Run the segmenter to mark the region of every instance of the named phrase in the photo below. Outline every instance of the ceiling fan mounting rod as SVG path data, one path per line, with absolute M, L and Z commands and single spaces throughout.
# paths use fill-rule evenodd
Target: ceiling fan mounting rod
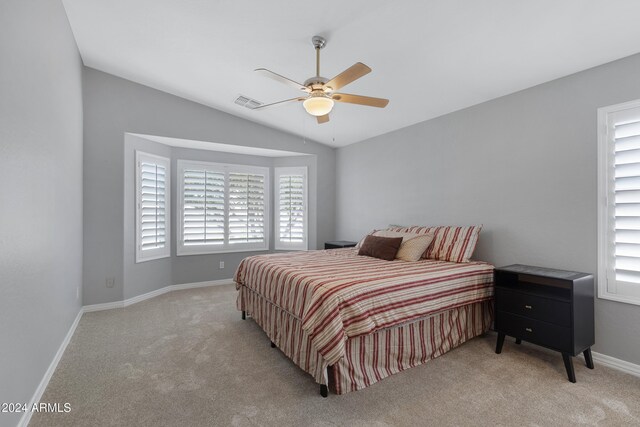
M 320 77 L 320 49 L 324 48 L 326 44 L 326 39 L 320 36 L 313 36 L 312 39 L 312 44 L 314 45 L 316 52 L 316 77 Z

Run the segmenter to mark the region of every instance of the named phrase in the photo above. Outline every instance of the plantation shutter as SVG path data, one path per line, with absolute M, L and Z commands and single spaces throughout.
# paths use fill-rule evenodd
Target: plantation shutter
M 224 173 L 205 170 L 185 169 L 183 175 L 183 242 L 184 246 L 195 245 L 224 245 L 225 216 L 225 178 Z
M 137 212 L 136 239 L 137 243 L 136 258 L 137 262 L 169 255 L 169 200 L 168 196 L 169 174 L 169 159 L 138 152 L 137 157 Z
M 265 195 L 264 191 L 265 185 L 265 176 L 259 174 L 231 172 L 229 176 L 229 243 L 233 245 L 239 243 L 254 243 L 265 242 Z
M 178 188 L 180 201 L 179 241 L 177 247 L 177 255 L 183 255 L 252 250 L 268 250 L 268 191 L 269 169 L 262 167 L 178 160 L 178 174 L 181 178 Z
M 610 197 L 614 202 L 613 206 L 614 226 L 615 281 L 640 285 L 640 109 L 636 109 L 632 119 L 627 112 L 625 119 L 614 122 L 614 184 L 610 191 Z
M 277 234 L 276 248 L 280 249 L 296 249 L 307 250 L 307 197 L 306 168 L 296 167 L 285 167 L 283 168 L 276 168 L 277 202 L 276 208 Z

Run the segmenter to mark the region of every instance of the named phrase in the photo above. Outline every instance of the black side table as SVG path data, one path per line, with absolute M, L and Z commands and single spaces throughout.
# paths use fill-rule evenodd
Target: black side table
M 518 264 L 495 269 L 495 329 L 498 333 L 496 353 L 501 353 L 506 334 L 516 338 L 516 344 L 520 344 L 522 340 L 561 352 L 569 381 L 576 383 L 572 357 L 583 352 L 587 368 L 594 369 L 591 347 L 594 343 L 594 278 L 591 274 L 522 265 Z
M 348 241 L 328 241 L 330 242 L 325 242 L 325 249 L 331 249 L 342 248 L 355 247 L 357 243 L 358 242 Z

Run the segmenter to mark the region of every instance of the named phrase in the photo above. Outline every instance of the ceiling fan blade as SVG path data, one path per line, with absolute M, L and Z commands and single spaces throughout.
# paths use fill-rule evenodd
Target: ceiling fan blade
M 253 110 L 257 110 L 266 108 L 267 107 L 278 105 L 293 101 L 302 101 L 306 99 L 306 97 L 295 97 L 297 98 L 293 98 L 268 104 L 264 104 L 257 107 L 253 108 Z
M 358 79 L 372 71 L 368 66 L 362 63 L 358 62 L 341 73 L 326 83 L 324 87 L 330 87 L 333 91 L 337 90 Z
M 317 122 L 318 124 L 322 124 L 328 122 L 329 120 L 329 115 L 328 114 L 321 116 L 317 116 Z
M 258 72 L 264 76 L 270 78 L 274 80 L 292 87 L 298 90 L 309 92 L 309 89 L 303 85 L 299 83 L 267 69 L 263 68 L 260 68 L 253 71 Z
M 340 93 L 336 93 L 332 95 L 332 99 L 338 102 L 342 102 L 362 105 L 375 107 L 382 108 L 386 107 L 390 100 L 386 99 L 348 94 Z

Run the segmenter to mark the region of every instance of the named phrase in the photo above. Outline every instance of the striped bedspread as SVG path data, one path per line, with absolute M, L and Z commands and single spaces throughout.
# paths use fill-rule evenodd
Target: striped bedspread
M 493 295 L 493 266 L 483 262 L 455 263 L 425 259 L 417 262 L 387 261 L 357 255 L 357 249 L 348 248 L 330 250 L 254 256 L 243 259 L 234 276 L 238 288 L 245 286 L 302 321 L 303 328 L 309 335 L 312 342 L 329 365 L 336 363 L 345 355 L 345 343 L 347 339 L 367 334 L 415 320 L 439 312 L 472 303 L 491 299 Z

